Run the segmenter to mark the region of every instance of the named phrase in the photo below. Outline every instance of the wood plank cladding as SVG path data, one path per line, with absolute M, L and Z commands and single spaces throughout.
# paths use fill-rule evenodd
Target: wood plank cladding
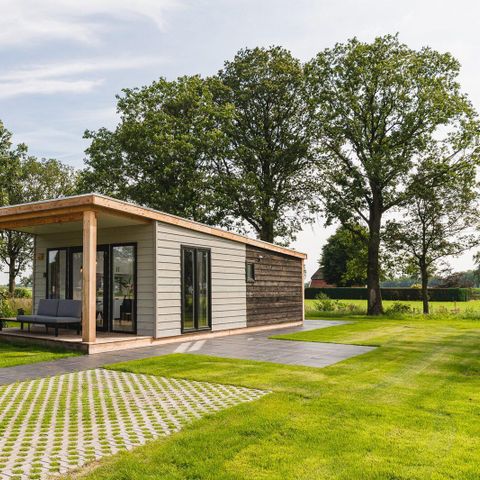
M 247 245 L 246 250 L 246 261 L 255 264 L 255 281 L 247 283 L 246 289 L 247 301 L 247 327 L 299 321 L 303 321 L 303 263 L 301 259 Z

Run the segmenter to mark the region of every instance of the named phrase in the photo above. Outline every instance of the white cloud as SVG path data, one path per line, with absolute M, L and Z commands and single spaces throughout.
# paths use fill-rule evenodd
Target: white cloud
M 76 78 L 83 75 L 108 71 L 133 69 L 140 68 L 160 63 L 162 59 L 158 57 L 144 56 L 132 58 L 128 57 L 115 59 L 107 58 L 95 58 L 78 60 L 67 62 L 38 65 L 31 65 L 20 67 L 0 75 L 0 99 L 29 94 L 81 93 L 89 92 L 104 82 L 104 78 Z
M 19 82 L 14 82 L 0 83 L 0 99 L 3 99 L 26 94 L 45 94 L 68 93 L 83 93 L 91 91 L 95 87 L 101 84 L 103 80 L 52 80 L 48 79 L 42 80 L 33 79 Z
M 69 40 L 82 43 L 96 43 L 107 29 L 112 29 L 112 22 L 105 19 L 114 19 L 122 21 L 137 21 L 142 18 L 152 22 L 160 29 L 165 27 L 165 13 L 181 6 L 181 0 L 72 0 L 1 0 L 0 31 L 0 46 L 27 44 L 35 41 L 48 40 Z

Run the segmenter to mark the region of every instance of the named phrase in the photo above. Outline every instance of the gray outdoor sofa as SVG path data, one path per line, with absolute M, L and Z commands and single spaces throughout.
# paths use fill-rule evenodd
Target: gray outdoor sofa
M 45 325 L 48 334 L 48 327 L 51 326 L 55 328 L 55 336 L 58 336 L 58 329 L 61 327 L 76 326 L 77 334 L 80 334 L 82 310 L 82 302 L 78 300 L 60 299 L 62 300 L 52 299 L 40 299 L 36 315 L 17 315 L 16 320 L 21 323 L 21 327 L 23 330 L 23 324 L 41 324 Z

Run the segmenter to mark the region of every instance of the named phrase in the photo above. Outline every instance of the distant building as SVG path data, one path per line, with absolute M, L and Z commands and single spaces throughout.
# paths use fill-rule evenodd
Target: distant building
M 317 270 L 312 276 L 311 278 L 310 287 L 315 288 L 333 288 L 337 286 L 334 284 L 330 284 L 325 280 L 323 270 L 320 266 Z

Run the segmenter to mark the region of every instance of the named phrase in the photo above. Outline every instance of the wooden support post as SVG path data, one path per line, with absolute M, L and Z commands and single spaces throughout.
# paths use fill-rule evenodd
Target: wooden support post
M 83 213 L 83 269 L 82 273 L 83 279 L 83 285 L 82 328 L 82 338 L 83 342 L 96 343 L 96 261 L 97 239 L 97 220 L 95 212 L 90 210 Z

